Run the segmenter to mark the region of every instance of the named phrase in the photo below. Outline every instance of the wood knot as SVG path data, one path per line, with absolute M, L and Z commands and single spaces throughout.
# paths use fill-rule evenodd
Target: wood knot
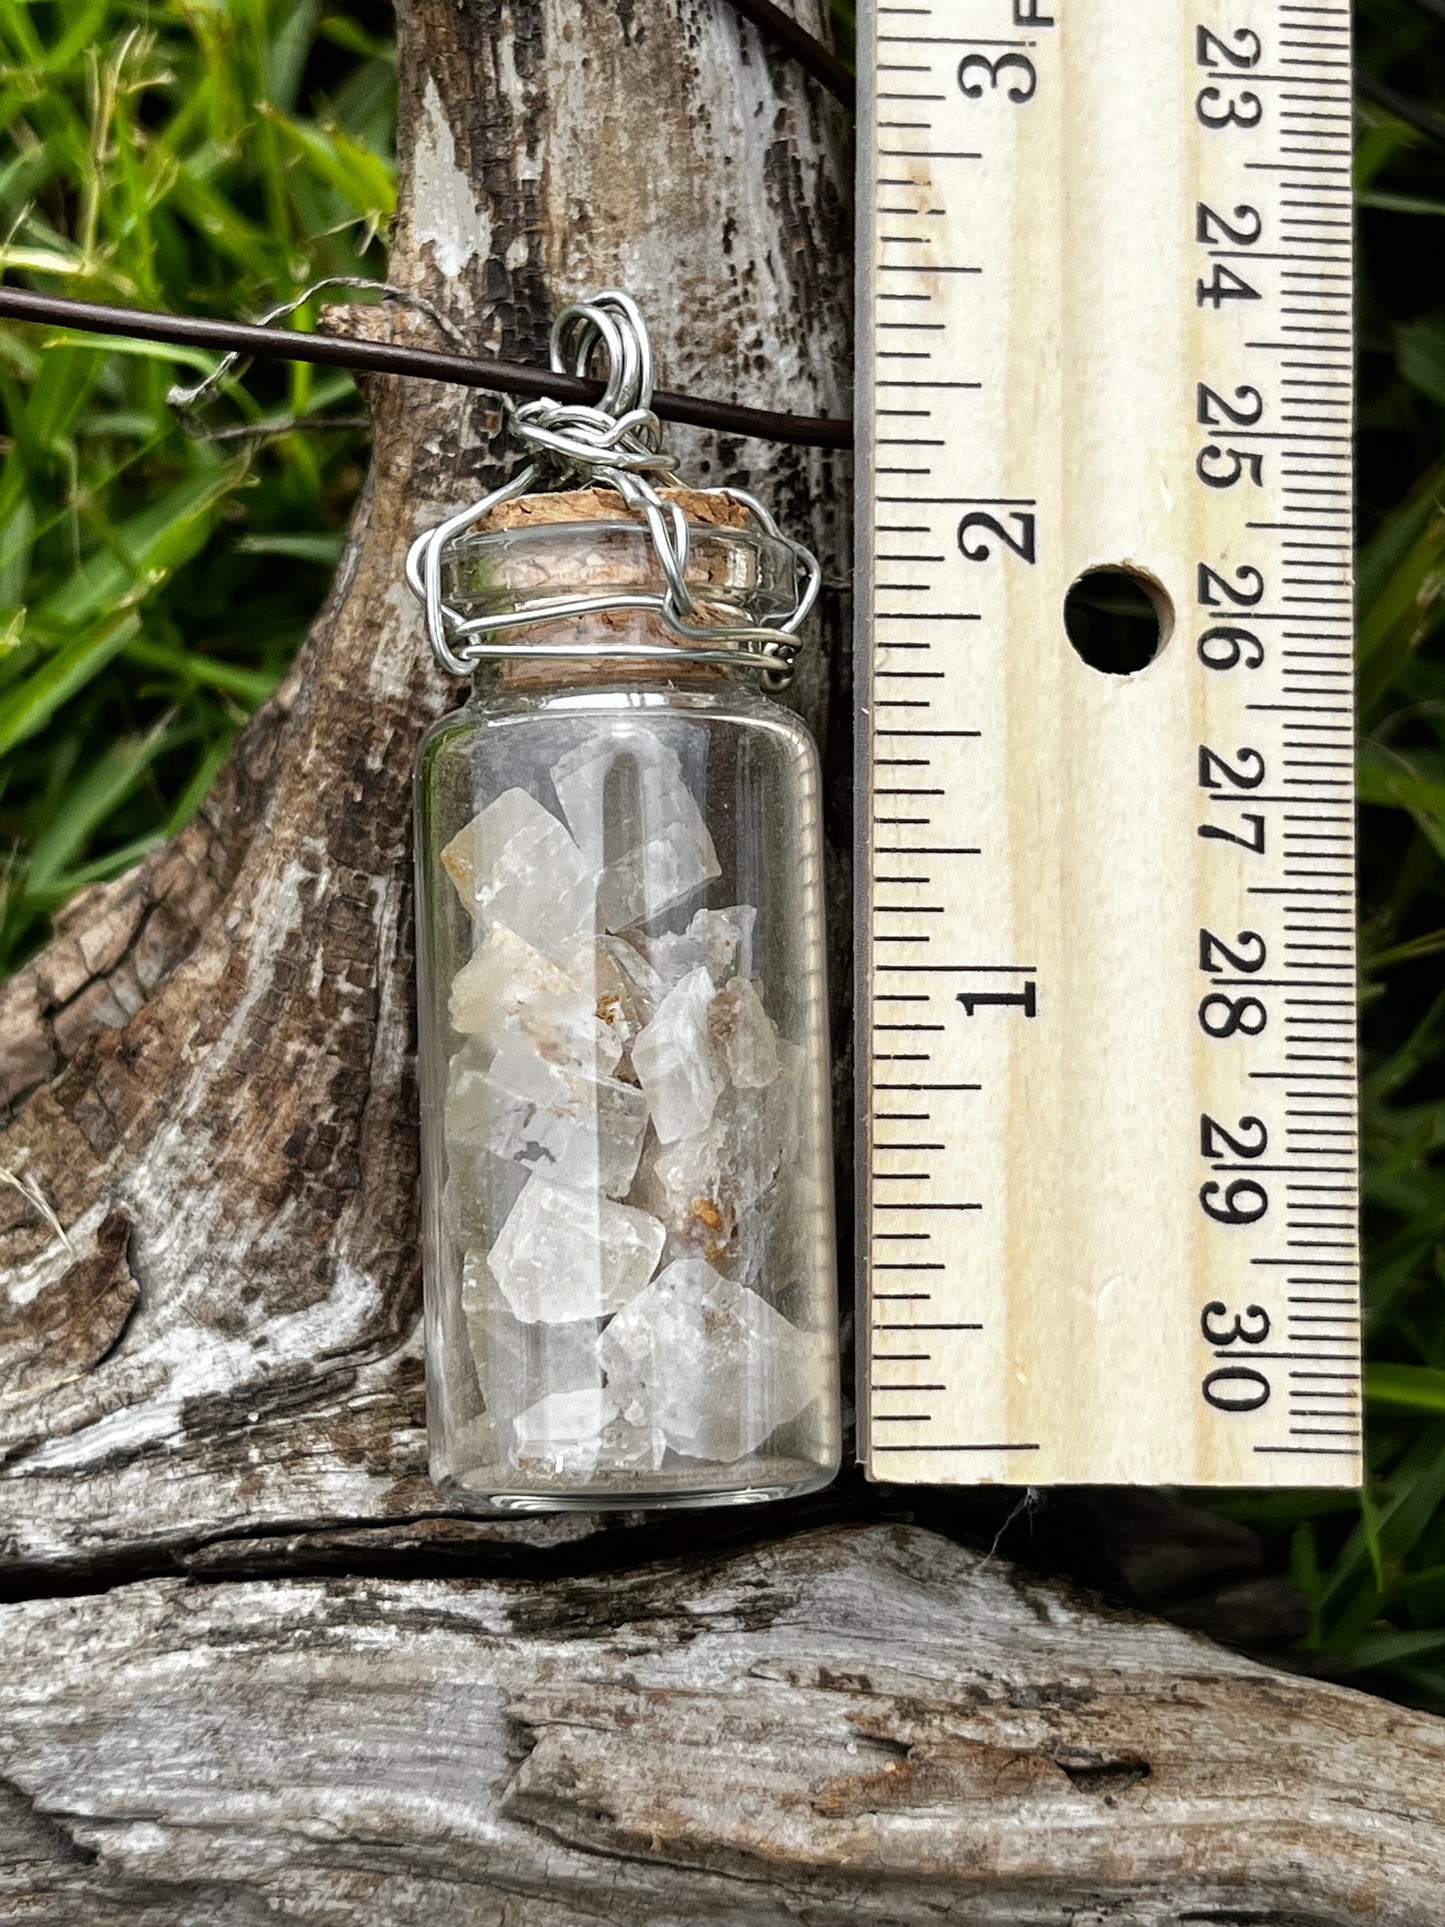
M 33 1396 L 80 1377 L 100 1364 L 117 1344 L 140 1297 L 140 1286 L 130 1272 L 127 1253 L 134 1222 L 126 1211 L 118 1207 L 111 1210 L 96 1229 L 92 1246 L 23 1305 L 14 1308 L 0 1328 L 0 1400 Z

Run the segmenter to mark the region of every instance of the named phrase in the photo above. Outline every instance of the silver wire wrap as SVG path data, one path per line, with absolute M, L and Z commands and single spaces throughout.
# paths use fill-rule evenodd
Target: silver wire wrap
M 722 620 L 693 621 L 697 606 L 688 585 L 689 525 L 678 503 L 663 500 L 658 486 L 681 487 L 650 406 L 653 374 L 650 340 L 639 308 L 624 292 L 606 290 L 559 313 L 551 332 L 550 359 L 554 371 L 585 376 L 599 353 L 606 363 L 606 388 L 597 405 L 567 404 L 544 398 L 507 406 L 511 428 L 530 458 L 507 483 L 417 538 L 407 555 L 406 579 L 424 608 L 429 637 L 440 665 L 462 677 L 480 660 L 511 657 L 608 657 L 714 663 L 760 670 L 768 687 L 787 684 L 798 648 L 797 631 L 817 601 L 821 566 L 809 550 L 782 533 L 763 504 L 744 490 L 725 488 L 695 491 L 744 505 L 767 536 L 792 553 L 798 585 L 793 609 L 754 621 L 708 586 L 708 605 Z M 605 486 L 641 514 L 666 586 L 662 593 L 600 591 L 530 603 L 524 610 L 469 618 L 442 598 L 442 568 L 446 547 L 499 505 L 544 486 L 563 487 L 575 481 Z M 686 646 L 658 643 L 504 643 L 494 639 L 507 630 L 610 610 L 655 611 Z

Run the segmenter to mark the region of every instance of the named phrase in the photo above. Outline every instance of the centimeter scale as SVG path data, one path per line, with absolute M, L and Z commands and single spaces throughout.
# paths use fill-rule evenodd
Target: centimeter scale
M 871 1477 L 892 1481 L 1354 1485 L 1360 1474 L 1352 764 L 1352 288 L 1350 27 L 1345 0 L 871 0 L 860 24 L 863 217 L 860 383 L 862 933 L 863 1451 Z M 1071 647 L 1062 612 L 1072 583 L 1101 568 L 1141 582 L 1158 611 L 1158 654 L 1135 674 L 1104 673 Z

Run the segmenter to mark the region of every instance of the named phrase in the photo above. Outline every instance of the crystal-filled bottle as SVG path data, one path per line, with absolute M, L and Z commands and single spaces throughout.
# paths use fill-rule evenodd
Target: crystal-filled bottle
M 756 1501 L 815 1488 L 834 1476 L 840 1451 L 819 766 L 807 728 L 760 689 L 754 667 L 686 647 L 649 605 L 662 578 L 642 517 L 594 490 L 513 500 L 444 548 L 440 584 L 450 611 L 519 622 L 574 596 L 581 613 L 550 616 L 523 631 L 529 649 L 478 666 L 471 701 L 431 729 L 419 754 L 416 829 L 429 1433 L 433 1478 L 463 1499 L 507 1510 L 683 1505 Z M 687 579 L 703 627 L 714 595 L 759 623 L 795 598 L 793 555 L 724 497 L 668 492 L 688 512 Z M 667 643 L 670 655 L 639 661 L 618 651 Z M 558 642 L 589 653 L 560 661 L 545 651 Z

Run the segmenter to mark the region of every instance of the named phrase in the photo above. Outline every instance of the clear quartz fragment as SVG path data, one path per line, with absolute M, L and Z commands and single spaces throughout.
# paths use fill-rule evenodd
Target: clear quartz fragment
M 721 874 L 716 852 L 699 809 L 685 781 L 678 755 L 654 738 L 639 732 L 624 739 L 580 745 L 562 757 L 551 772 L 554 787 L 579 847 L 599 870 L 598 905 L 606 928 L 615 932 L 662 914 Z
M 664 985 L 670 988 L 698 966 L 707 969 L 715 984 L 724 985 L 735 969 L 745 975 L 750 972 L 753 933 L 757 912 L 753 905 L 737 905 L 719 909 L 703 908 L 696 912 L 683 932 L 658 934 L 647 939 L 648 960 Z
M 669 907 L 688 898 L 721 873 L 711 840 L 693 806 L 696 824 L 689 820 L 669 822 L 645 843 L 621 855 L 603 871 L 598 887 L 598 904 L 605 926 L 619 932 L 665 912 Z
M 473 1250 L 465 1259 L 461 1291 L 462 1308 L 484 1408 L 485 1442 L 478 1442 L 481 1453 L 496 1463 L 506 1462 L 514 1443 L 513 1421 L 547 1389 L 601 1391 L 602 1377 L 596 1349 L 598 1326 L 595 1319 L 560 1324 L 524 1323 L 518 1320 L 502 1297 L 481 1252 Z
M 485 1255 L 474 1249 L 464 1258 L 461 1299 L 470 1344 L 489 1410 L 505 1403 L 513 1413 L 532 1401 L 534 1388 L 543 1384 L 575 1389 L 602 1383 L 596 1353 L 598 1321 L 591 1318 L 567 1322 L 525 1322 L 518 1319 L 500 1292 Z
M 652 1017 L 665 992 L 662 983 L 645 958 L 626 939 L 608 935 L 578 946 L 567 958 L 568 975 L 590 998 L 598 1020 L 605 1025 L 618 1050 L 619 1060 L 626 1060 L 632 1043 Z
M 777 1038 L 778 1074 L 762 1088 L 725 1088 L 705 1129 L 660 1145 L 644 1173 L 637 1195 L 665 1222 L 673 1237 L 710 1260 L 749 1273 L 753 1268 L 748 1241 L 763 1243 L 768 1235 L 757 1211 L 783 1172 L 795 1162 L 800 1144 L 797 1114 L 802 1051 Z
M 490 1270 L 513 1313 L 522 1320 L 564 1323 L 605 1316 L 622 1308 L 644 1287 L 657 1265 L 667 1233 L 652 1215 L 590 1192 L 572 1190 L 533 1175 L 488 1254 Z
M 540 1477 L 586 1479 L 596 1474 L 605 1434 L 618 1413 L 614 1400 L 605 1390 L 552 1391 L 519 1413 L 513 1421 L 514 1443 L 509 1457 L 517 1469 Z
M 495 1049 L 509 1020 L 523 1007 L 540 998 L 565 996 L 576 989 L 570 976 L 503 923 L 494 923 L 475 952 L 452 981 L 449 1016 L 454 1030 L 480 1039 L 487 1049 Z
M 775 1082 L 779 1072 L 778 1035 L 750 979 L 738 976 L 722 987 L 709 1008 L 709 1028 L 711 1040 L 731 1084 L 739 1089 L 756 1090 Z
M 444 847 L 440 858 L 479 929 L 486 931 L 499 922 L 549 957 L 560 957 L 581 932 L 593 930 L 596 921 L 598 866 L 586 858 L 562 823 L 525 791 L 513 787 L 477 815 Z
M 655 1472 L 663 1465 L 667 1450 L 667 1440 L 660 1428 L 653 1425 L 631 1423 L 623 1416 L 617 1416 L 606 1428 L 601 1437 L 597 1470 L 604 1473 Z
M 714 1058 L 707 1017 L 714 995 L 713 983 L 706 969 L 698 968 L 682 979 L 665 997 L 652 1019 L 633 1045 L 631 1063 L 646 1095 L 657 1136 L 665 1143 L 707 1129 L 724 1084 Z
M 447 1176 L 442 1198 L 447 1230 L 460 1246 L 469 1249 L 486 1241 L 514 1205 L 526 1183 L 528 1174 L 522 1167 L 499 1160 L 449 1131 L 447 1142 Z
M 610 1392 L 628 1423 L 659 1428 L 672 1449 L 697 1458 L 729 1464 L 756 1451 L 778 1427 L 798 1417 L 810 1399 L 806 1336 L 753 1291 L 720 1275 L 700 1259 L 682 1259 L 673 1263 L 606 1326 L 597 1345 Z
M 519 1008 L 510 1032 L 525 1039 L 540 1058 L 554 1065 L 588 1068 L 606 1074 L 616 1069 L 623 1049 L 612 1027 L 598 1016 L 595 996 L 585 986 L 574 984 L 560 996 L 541 995 Z
M 575 1392 L 558 1392 L 542 1398 L 517 1415 L 512 1424 L 513 1443 L 510 1456 L 514 1466 L 535 1476 L 583 1480 L 619 1474 L 656 1472 L 662 1465 L 668 1447 L 664 1434 L 656 1427 L 630 1423 L 619 1415 L 611 1393 L 590 1388 Z
M 446 1097 L 448 1142 L 479 1147 L 575 1189 L 600 1189 L 611 1197 L 625 1196 L 635 1176 L 647 1121 L 647 1105 L 641 1090 L 601 1072 L 544 1058 L 520 1029 L 506 1034 L 490 1064 L 481 1069 L 458 1052 Z

